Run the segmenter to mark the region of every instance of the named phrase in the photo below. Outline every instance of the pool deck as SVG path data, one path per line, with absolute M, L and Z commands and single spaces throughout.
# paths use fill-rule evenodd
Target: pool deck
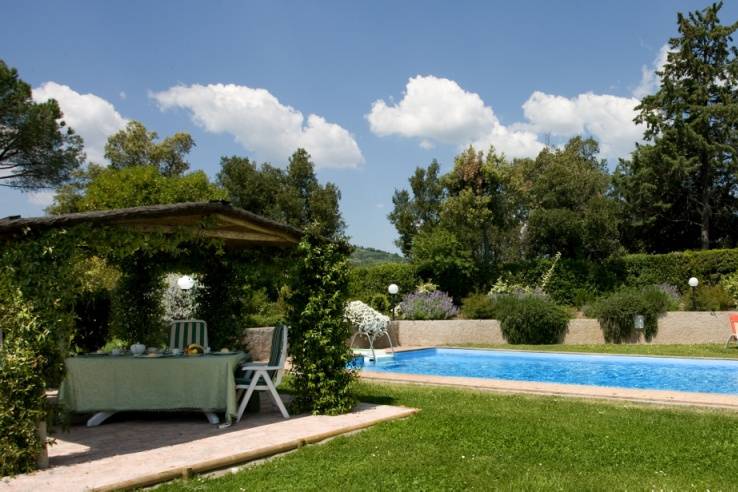
M 738 395 L 715 393 L 687 392 L 663 390 L 640 389 L 584 385 L 466 377 L 407 374 L 401 373 L 361 371 L 360 377 L 367 381 L 458 387 L 504 393 L 523 394 L 621 401 L 661 405 L 686 406 L 724 409 L 738 411 Z M 435 347 L 397 347 L 396 352 L 426 349 Z

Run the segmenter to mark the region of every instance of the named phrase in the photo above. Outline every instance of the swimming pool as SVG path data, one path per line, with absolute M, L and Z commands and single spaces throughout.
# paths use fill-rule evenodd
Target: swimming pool
M 379 358 L 377 362 L 365 362 L 363 371 L 445 376 L 454 376 L 613 387 L 732 394 L 738 395 L 738 361 L 727 360 L 607 355 L 550 353 L 494 350 L 434 348 L 399 352 L 392 358 Z

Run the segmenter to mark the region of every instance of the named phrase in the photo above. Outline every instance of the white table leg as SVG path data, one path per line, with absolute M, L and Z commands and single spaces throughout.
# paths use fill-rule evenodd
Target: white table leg
M 117 412 L 112 412 L 102 411 L 104 412 L 99 412 L 93 415 L 87 422 L 87 427 L 91 427 L 98 426 L 111 416 Z
M 208 411 L 203 410 L 204 413 L 208 420 L 210 424 L 219 424 L 220 422 L 219 418 L 216 413 Z

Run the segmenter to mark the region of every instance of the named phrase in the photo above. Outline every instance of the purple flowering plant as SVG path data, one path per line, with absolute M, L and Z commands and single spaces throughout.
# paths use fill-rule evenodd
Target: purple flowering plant
M 438 290 L 431 292 L 416 292 L 405 295 L 402 301 L 398 306 L 398 313 L 403 319 L 418 320 L 439 320 L 452 318 L 457 315 L 458 309 L 453 303 L 452 298 L 446 293 Z

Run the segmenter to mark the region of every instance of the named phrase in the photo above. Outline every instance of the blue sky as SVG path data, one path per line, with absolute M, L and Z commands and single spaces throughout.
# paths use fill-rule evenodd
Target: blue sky
M 437 158 L 447 170 L 459 149 L 471 143 L 485 147 L 492 143 L 508 155 L 534 155 L 547 139 L 556 144 L 579 132 L 602 139 L 603 155 L 613 160 L 628 153 L 641 131 L 630 122 L 636 98 L 654 89 L 653 71 L 663 58 L 665 41 L 676 33 L 676 12 L 703 8 L 707 3 L 683 1 L 356 2 L 174 2 L 128 1 L 96 2 L 7 2 L 2 6 L 3 28 L 0 32 L 0 56 L 36 89 L 34 98 L 57 97 L 70 123 L 87 139 L 89 157 L 100 156 L 105 136 L 134 118 L 164 136 L 179 131 L 190 132 L 198 145 L 190 155 L 192 167 L 216 176 L 221 155 L 239 154 L 282 165 L 295 145 L 304 145 L 314 155 L 320 179 L 333 181 L 342 189 L 342 210 L 354 243 L 394 251 L 395 231 L 386 218 L 394 188 L 404 187 L 414 168 Z M 40 215 L 49 194 L 25 194 L 0 188 L 0 215 Z M 721 18 L 725 24 L 738 19 L 738 9 L 734 1 L 723 8 Z

